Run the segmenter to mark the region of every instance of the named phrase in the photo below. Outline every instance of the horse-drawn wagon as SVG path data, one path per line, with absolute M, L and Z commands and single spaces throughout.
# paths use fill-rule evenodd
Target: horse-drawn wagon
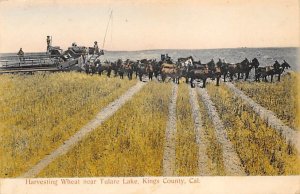
M 179 83 L 179 68 L 177 68 L 176 64 L 163 63 L 161 67 L 161 75 L 162 81 L 165 81 L 167 77 L 168 77 L 173 80 L 173 82 Z

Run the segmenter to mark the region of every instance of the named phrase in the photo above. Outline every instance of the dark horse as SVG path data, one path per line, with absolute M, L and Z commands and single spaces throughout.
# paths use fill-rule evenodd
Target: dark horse
M 120 72 L 119 72 L 123 62 L 121 59 L 118 59 L 117 61 L 111 64 L 112 71 L 113 70 L 114 70 L 114 74 L 115 78 L 119 73 L 120 76 Z
M 220 76 L 224 75 L 223 76 L 223 81 L 226 82 L 226 77 L 228 73 L 228 65 L 229 64 L 225 63 L 224 59 L 222 62 L 221 59 L 219 59 L 219 60 L 216 64 L 216 65 L 220 70 Z
M 228 71 L 230 79 L 230 81 L 233 81 L 233 77 L 236 73 L 238 76 L 238 81 L 241 77 L 241 75 L 245 74 L 245 81 L 249 76 L 249 72 L 250 72 L 252 67 L 248 59 L 246 57 L 242 62 L 234 64 L 227 64 L 228 66 Z
M 214 60 L 212 59 L 209 63 L 205 64 L 201 64 L 199 61 L 200 64 L 194 63 L 194 65 L 193 67 L 189 67 L 188 74 L 191 79 L 190 78 L 190 83 L 192 88 L 195 87 L 193 81 L 199 79 L 203 81 L 203 83 L 202 87 L 205 88 L 206 86 L 206 82 L 208 78 L 214 79 L 217 78 L 217 82 L 216 85 L 219 85 L 220 73 L 220 69 L 216 68 Z
M 133 62 L 132 61 L 126 60 L 125 64 L 123 64 L 123 66 L 125 73 L 126 73 L 129 80 L 132 80 L 133 70 Z
M 138 68 L 139 60 L 137 61 L 132 62 L 132 68 L 134 74 L 135 72 L 135 76 L 137 79 L 138 73 Z
M 250 72 L 254 66 L 255 70 L 256 72 L 256 70 L 259 66 L 260 65 L 258 60 L 259 59 L 255 58 L 253 59 L 252 60 L 245 69 L 245 80 L 244 78 L 245 82 L 249 77 Z
M 146 70 L 148 74 L 149 80 L 152 80 L 154 71 L 153 65 L 154 67 L 153 61 L 151 61 L 147 66 Z
M 201 67 L 203 68 L 193 69 L 189 70 L 189 77 L 191 78 L 190 83 L 192 88 L 196 87 L 195 86 L 195 84 L 193 82 L 194 80 L 199 79 L 203 81 L 203 83 L 202 87 L 205 88 L 206 86 L 206 81 L 208 77 L 209 79 L 209 75 L 210 73 L 208 67 Z
M 84 65 L 86 74 L 92 74 L 92 75 L 96 73 L 97 71 L 97 67 L 95 63 L 87 62 L 86 61 L 85 67 Z
M 146 75 L 147 73 L 147 64 L 143 63 L 139 63 L 138 66 L 137 72 L 138 72 L 139 79 L 141 82 L 144 74 Z
M 143 75 L 147 75 L 149 79 L 149 81 L 152 80 L 154 72 L 154 67 L 156 63 L 156 61 L 155 60 L 151 60 L 143 59 L 139 61 L 138 60 L 137 73 L 139 77 L 140 81 L 142 81 Z
M 105 71 L 107 72 L 107 76 L 110 77 L 112 68 L 112 64 L 108 61 L 106 61 L 102 64 L 101 65 L 100 60 L 98 60 L 96 61 L 98 72 L 99 75 L 103 75 L 101 74 Z
M 118 73 L 120 77 L 120 79 L 123 79 L 124 78 L 125 68 L 122 64 L 118 69 Z
M 156 79 L 157 79 L 159 74 L 161 74 L 161 67 L 162 63 L 161 62 L 157 62 L 155 59 L 152 64 L 154 66 L 152 66 L 153 68 L 153 72 Z
M 252 59 L 251 63 L 252 69 L 254 66 L 255 70 L 255 81 L 257 81 L 257 71 L 259 67 L 260 64 L 257 58 L 253 58 L 255 59 Z
M 208 68 L 210 74 L 209 75 L 212 80 L 216 79 L 216 86 L 219 86 L 220 80 L 222 74 L 221 73 L 221 69 L 218 65 L 217 67 L 216 65 L 213 59 L 208 63 L 206 65 Z
M 179 68 L 180 73 L 180 77 L 185 77 L 186 83 L 188 83 L 189 77 L 189 71 L 187 71 L 191 68 L 188 68 L 192 66 L 197 62 L 194 62 L 194 60 L 192 56 L 188 56 L 190 57 L 182 58 L 178 58 L 177 61 L 177 65 Z
M 291 67 L 284 59 L 284 62 L 280 65 L 277 59 L 273 65 L 273 66 L 258 67 L 255 76 L 257 81 L 260 81 L 260 78 L 263 78 L 266 83 L 268 81 L 266 76 L 271 76 L 271 82 L 273 82 L 273 79 L 274 75 L 278 75 L 278 81 L 280 81 L 281 74 L 285 71 L 284 70 L 289 68 Z

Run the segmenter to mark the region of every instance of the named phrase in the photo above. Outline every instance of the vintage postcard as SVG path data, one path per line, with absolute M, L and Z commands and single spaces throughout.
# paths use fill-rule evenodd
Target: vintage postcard
M 0 194 L 21 193 L 244 193 L 300 193 L 300 165 L 299 62 L 299 0 L 139 0 L 42 0 L 0 0 L 0 179 Z

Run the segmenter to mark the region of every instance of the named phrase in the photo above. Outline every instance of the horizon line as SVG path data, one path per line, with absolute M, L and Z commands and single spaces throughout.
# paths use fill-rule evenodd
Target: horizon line
M 229 47 L 211 48 L 191 48 L 193 49 L 185 48 L 182 49 L 178 48 L 167 48 L 151 49 L 133 50 L 105 50 L 104 48 L 104 51 L 113 52 L 130 52 L 143 51 L 147 51 L 164 50 L 208 50 L 225 49 L 254 49 L 261 48 L 265 49 L 272 48 L 300 48 L 300 46 L 267 46 L 265 47 Z
M 186 48 L 164 48 L 150 49 L 132 50 L 107 50 L 103 49 L 104 51 L 109 52 L 132 52 L 149 51 L 166 50 L 206 50 L 229 49 L 258 49 L 258 48 L 262 49 L 279 48 L 300 48 L 300 46 L 267 46 L 263 47 L 231 47 L 213 48 L 190 48 L 192 49 Z M 45 53 L 48 51 L 25 51 L 25 55 L 26 53 Z M 10 51 L 8 52 L 0 52 L 2 54 L 18 53 L 16 52 L 18 51 L 14 52 Z

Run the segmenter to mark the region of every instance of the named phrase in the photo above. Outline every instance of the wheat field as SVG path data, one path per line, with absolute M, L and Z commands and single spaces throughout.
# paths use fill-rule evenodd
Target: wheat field
M 137 81 L 133 81 L 121 80 L 116 78 L 110 79 L 106 77 L 88 76 L 84 74 L 76 73 L 57 73 L 53 74 L 37 74 L 33 76 L 19 75 L 0 75 L 0 130 L 1 136 L 0 145 L 1 162 L 0 169 L 1 177 L 12 177 L 16 176 L 28 169 L 60 145 L 86 123 L 93 118 L 98 111 L 125 91 Z
M 176 174 L 179 176 L 190 176 L 197 175 L 198 171 L 198 146 L 196 142 L 196 136 L 193 123 L 192 114 L 192 108 L 189 102 L 188 87 L 186 84 L 180 84 L 179 86 L 177 102 L 177 111 L 176 109 L 177 117 L 177 125 L 176 144 L 175 142 L 176 148 L 176 164 L 175 162 L 176 170 Z
M 244 104 L 242 100 L 234 97 L 232 94 L 225 86 L 215 87 L 211 84 L 209 84 L 207 89 L 215 104 L 223 122 L 226 123 L 226 129 L 229 135 L 230 140 L 234 143 L 235 148 L 248 175 L 294 175 L 300 173 L 300 162 L 298 157 L 297 159 L 297 152 L 293 145 L 287 144 L 282 136 L 274 130 L 266 126 L 266 125 L 248 106 Z
M 0 75 L 0 126 L 1 140 L 0 155 L 1 159 L 0 168 L 1 177 L 18 177 L 27 171 L 45 157 L 54 151 L 92 119 L 111 102 L 119 98 L 127 91 L 138 83 L 137 79 L 129 80 L 96 75 L 92 76 L 81 73 L 43 73 L 32 75 Z M 146 82 L 144 87 L 123 105 L 109 118 L 84 138 L 64 155 L 57 158 L 45 168 L 39 172 L 38 177 L 77 177 L 100 176 L 163 176 L 163 162 L 167 123 L 169 116 L 169 105 L 171 100 L 173 83 L 161 83 L 156 80 Z M 213 83 L 208 83 L 206 89 L 215 107 L 230 141 L 241 162 L 246 175 L 300 175 L 300 163 L 297 150 L 291 142 L 286 142 L 283 136 L 268 125 L 241 99 L 235 96 L 225 83 L 218 87 Z M 176 126 L 174 144 L 174 150 L 175 176 L 196 176 L 200 175 L 221 176 L 227 175 L 222 154 L 224 148 L 216 136 L 216 131 L 206 106 L 197 89 L 190 89 L 190 84 L 180 83 L 177 90 L 176 111 Z M 300 76 L 292 72 L 283 76 L 282 82 L 270 83 L 238 82 L 235 85 L 262 106 L 272 111 L 287 125 L 295 129 L 299 129 L 299 115 L 295 107 L 299 106 L 295 84 Z M 193 102 L 193 91 L 196 98 Z M 201 173 L 204 168 L 206 173 Z
M 295 129 L 300 130 L 300 119 L 297 113 L 297 107 L 299 107 L 299 96 L 297 88 L 297 84 L 293 83 L 299 83 L 299 79 L 297 73 L 293 72 L 289 72 L 283 76 L 281 81 L 277 82 L 277 78 L 275 79 L 277 83 L 260 82 L 259 83 L 255 82 L 240 82 L 235 85 L 246 93 L 250 97 L 264 107 L 272 111 L 287 125 Z
M 161 176 L 164 138 L 164 131 L 166 127 L 166 122 L 168 114 L 168 105 L 171 92 L 171 85 L 151 82 L 145 88 L 130 101 L 123 106 L 119 111 L 102 126 L 89 135 L 85 140 L 81 142 L 70 152 L 66 156 L 59 158 L 38 175 L 42 177 L 87 176 Z

